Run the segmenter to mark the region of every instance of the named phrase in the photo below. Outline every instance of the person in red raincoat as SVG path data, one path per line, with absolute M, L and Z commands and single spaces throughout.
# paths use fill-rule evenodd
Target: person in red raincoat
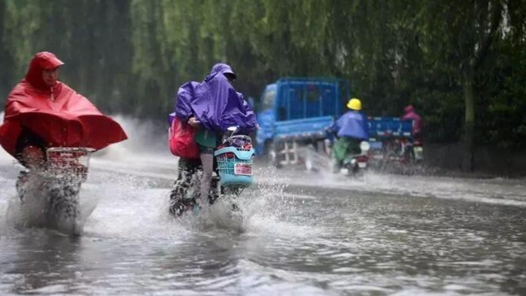
M 422 143 L 423 139 L 422 134 L 423 136 L 422 120 L 421 116 L 417 114 L 415 108 L 411 105 L 409 105 L 404 108 L 404 115 L 400 118 L 403 120 L 413 120 L 413 129 L 412 129 L 414 141 L 420 144 Z
M 0 145 L 23 165 L 29 168 L 39 168 L 45 161 L 45 149 L 52 147 L 88 147 L 96 150 L 101 149 L 111 144 L 125 140 L 127 136 L 119 124 L 110 118 L 102 114 L 89 100 L 58 80 L 59 67 L 65 64 L 52 53 L 48 52 L 39 52 L 32 58 L 25 78 L 13 88 L 9 95 L 6 103 L 4 121 L 0 128 Z

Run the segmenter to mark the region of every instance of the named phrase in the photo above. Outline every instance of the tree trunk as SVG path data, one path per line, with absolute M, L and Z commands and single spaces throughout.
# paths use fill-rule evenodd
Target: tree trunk
M 474 143 L 475 121 L 475 99 L 474 88 L 473 84 L 474 80 L 473 72 L 470 70 L 468 70 L 463 72 L 463 85 L 465 108 L 465 119 L 463 139 L 463 152 L 462 169 L 465 171 L 473 171 L 475 163 L 474 162 Z
M 11 56 L 6 49 L 8 47 L 2 43 L 0 47 L 0 92 L 4 97 L 1 98 L 0 99 L 0 106 L 4 106 L 4 102 L 5 96 L 9 93 L 10 89 L 13 85 L 14 79 L 13 75 L 15 71 L 9 70 L 15 68 L 13 61 Z M 5 32 L 4 27 L 6 21 L 2 20 L 0 22 L 0 40 L 6 40 L 3 38 L 7 38 L 7 36 L 4 36 Z M 0 15 L 3 19 L 6 15 L 6 5 L 5 1 L 0 1 Z

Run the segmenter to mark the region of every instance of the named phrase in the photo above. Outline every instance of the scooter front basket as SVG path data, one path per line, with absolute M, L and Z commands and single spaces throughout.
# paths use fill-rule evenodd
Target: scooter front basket
M 90 157 L 94 149 L 81 147 L 55 147 L 46 149 L 47 161 L 47 169 L 54 172 L 56 174 L 80 177 L 83 183 L 87 179 Z

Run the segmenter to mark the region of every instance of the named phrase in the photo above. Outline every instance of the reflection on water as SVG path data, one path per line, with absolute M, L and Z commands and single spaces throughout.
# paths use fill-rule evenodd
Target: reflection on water
M 356 295 L 423 295 L 436 293 L 447 295 L 477 294 L 488 295 L 517 295 L 525 292 L 526 234 L 525 209 L 521 208 L 427 198 L 346 192 L 321 189 L 300 192 L 297 188 L 270 187 L 250 190 L 239 203 L 244 212 L 243 230 L 222 225 L 211 226 L 211 221 L 198 220 L 173 221 L 164 213 L 168 189 L 152 189 L 131 178 L 106 173 L 107 183 L 87 185 L 87 194 L 104 196 L 86 224 L 86 236 L 75 239 L 44 230 L 4 231 L 0 241 L 0 292 L 4 294 L 27 293 L 62 294 L 130 294 L 267 295 L 271 294 L 304 295 L 338 295 L 345 293 Z
M 524 185 L 497 181 L 484 181 L 479 184 L 474 181 L 417 177 L 366 176 L 365 180 L 332 179 L 326 176 L 300 175 L 261 169 L 256 174 L 265 182 L 247 191 L 237 203 L 242 210 L 242 219 L 232 218 L 226 210 L 215 211 L 210 215 L 174 220 L 167 215 L 168 187 L 175 172 L 175 160 L 136 158 L 131 159 L 119 148 L 118 153 L 125 161 L 112 163 L 107 160 L 109 153 L 93 160 L 94 169 L 82 191 L 82 196 L 99 202 L 85 225 L 83 237 L 73 238 L 43 229 L 14 230 L 4 219 L 9 199 L 15 195 L 14 184 L 17 168 L 0 156 L 0 294 L 153 295 L 490 295 L 526 295 L 526 207 L 516 203 L 507 203 L 507 198 L 522 202 Z M 499 203 L 484 201 L 492 194 L 502 196 Z M 325 187 L 311 187 L 322 181 Z

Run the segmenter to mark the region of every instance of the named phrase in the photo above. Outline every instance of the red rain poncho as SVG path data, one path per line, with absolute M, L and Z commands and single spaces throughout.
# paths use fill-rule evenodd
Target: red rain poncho
M 46 143 L 46 147 L 89 147 L 97 150 L 117 142 L 127 139 L 125 132 L 117 122 L 101 113 L 90 101 L 63 83 L 58 81 L 54 86 L 50 87 L 43 80 L 42 73 L 43 69 L 53 69 L 63 64 L 56 56 L 48 52 L 40 52 L 32 60 L 25 79 L 15 86 L 9 95 L 6 104 L 4 122 L 0 127 L 0 145 L 10 154 L 15 156 L 17 140 L 23 128 L 27 129 L 39 136 Z
M 422 121 L 421 116 L 417 114 L 413 106 L 409 105 L 404 108 L 404 112 L 405 112 L 401 119 L 404 120 L 413 120 L 413 133 L 416 134 L 420 133 L 422 130 Z

